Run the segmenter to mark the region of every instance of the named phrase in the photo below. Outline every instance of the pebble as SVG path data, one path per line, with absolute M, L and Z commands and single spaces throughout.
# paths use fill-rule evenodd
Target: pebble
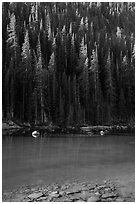
M 54 191 L 50 194 L 54 195 L 59 193 L 59 191 Z
M 98 190 L 106 188 L 106 185 L 99 185 L 101 186 L 97 186 L 96 189 Z
M 105 188 L 104 191 L 107 192 L 111 192 L 111 188 Z

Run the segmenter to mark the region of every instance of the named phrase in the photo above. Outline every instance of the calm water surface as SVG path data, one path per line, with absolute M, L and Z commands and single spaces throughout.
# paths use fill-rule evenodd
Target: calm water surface
M 55 183 L 55 182 L 62 183 L 74 181 L 92 181 L 97 182 L 105 179 L 110 178 L 116 177 L 120 175 L 127 175 L 129 176 L 134 173 L 135 164 L 135 147 L 134 143 L 135 137 L 130 135 L 122 136 L 114 136 L 92 137 L 61 137 L 58 135 L 55 137 L 44 137 L 34 138 L 28 135 L 28 137 L 18 136 L 14 137 L 4 136 L 2 141 L 3 145 L 2 166 L 2 174 L 3 192 L 23 185 L 35 185 Z

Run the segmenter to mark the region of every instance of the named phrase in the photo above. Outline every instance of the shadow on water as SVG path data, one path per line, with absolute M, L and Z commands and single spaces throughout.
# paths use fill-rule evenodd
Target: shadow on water
M 84 180 L 91 180 L 95 181 L 118 176 L 119 175 L 130 175 L 134 173 L 135 153 L 135 148 L 134 144 L 135 138 L 134 136 L 114 136 L 92 137 L 82 137 L 71 135 L 54 135 L 54 138 L 49 134 L 42 132 L 40 136 L 36 138 L 31 137 L 31 132 L 29 132 L 25 135 L 3 136 L 2 145 L 2 152 L 3 150 L 2 159 L 2 165 L 3 191 L 19 186 L 23 185 L 42 184 L 47 184 L 56 182 L 63 183 L 67 181 Z

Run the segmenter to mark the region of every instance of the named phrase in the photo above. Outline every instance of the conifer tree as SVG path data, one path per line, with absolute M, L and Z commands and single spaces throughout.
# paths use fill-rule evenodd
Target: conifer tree
M 42 124 L 44 121 L 45 123 L 45 117 L 44 106 L 43 91 L 43 73 L 44 75 L 43 69 L 42 58 L 41 49 L 40 38 L 38 38 L 37 51 L 37 60 L 36 75 L 36 82 L 37 92 L 40 102 L 40 116 Z
M 9 85 L 9 91 L 10 97 L 9 95 L 10 104 L 7 104 L 11 107 L 8 107 L 8 114 L 10 118 L 14 118 L 15 99 L 15 76 L 18 60 L 18 52 L 19 50 L 17 37 L 16 32 L 16 19 L 14 14 L 12 13 L 10 16 L 10 22 L 8 28 L 7 26 L 8 34 L 7 44 L 7 48 L 9 55 L 8 57 L 9 61 L 9 68 L 8 66 L 9 71 L 7 71 L 7 73 L 10 78 L 8 81 L 10 80 Z M 7 76 L 4 77 L 8 78 Z
M 29 114 L 28 118 L 30 118 L 31 112 L 31 90 L 29 90 L 29 89 L 31 85 L 30 78 L 31 73 L 32 75 L 31 68 L 31 63 L 30 48 L 29 39 L 28 30 L 26 30 L 26 32 L 24 42 L 22 48 L 22 54 L 21 52 L 22 60 L 21 69 L 19 74 L 22 79 L 22 92 L 23 96 L 22 97 L 23 101 L 22 108 L 22 118 L 24 121 L 25 117 L 25 112 L 27 111 Z M 27 109 L 28 106 L 28 111 Z
M 30 3 L 4 2 L 2 5 L 3 19 L 2 26 L 3 24 L 2 37 L 3 51 L 2 55 L 3 59 L 2 67 L 3 91 L 3 111 L 4 117 L 39 123 L 46 121 L 46 118 L 56 123 L 58 120 L 70 123 L 76 123 L 80 122 L 83 116 L 83 121 L 93 124 L 98 123 L 104 123 L 119 119 L 119 117 L 123 120 L 125 113 L 127 113 L 129 118 L 134 117 L 135 101 L 135 53 L 134 49 L 135 43 L 135 4 L 132 2 L 121 3 L 117 2 L 104 3 L 106 2 L 96 3 L 83 2 L 61 3 L 54 2 L 52 3 L 36 2 Z M 124 112 L 122 109 L 122 104 L 124 104 Z M 60 112 L 62 106 L 64 112 Z

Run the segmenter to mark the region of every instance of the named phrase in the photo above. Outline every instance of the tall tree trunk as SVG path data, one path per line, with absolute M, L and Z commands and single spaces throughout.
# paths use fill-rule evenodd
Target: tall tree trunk
M 35 126 L 37 123 L 38 118 L 37 107 L 37 91 L 36 89 L 34 93 L 36 94 L 34 94 L 35 102 Z

